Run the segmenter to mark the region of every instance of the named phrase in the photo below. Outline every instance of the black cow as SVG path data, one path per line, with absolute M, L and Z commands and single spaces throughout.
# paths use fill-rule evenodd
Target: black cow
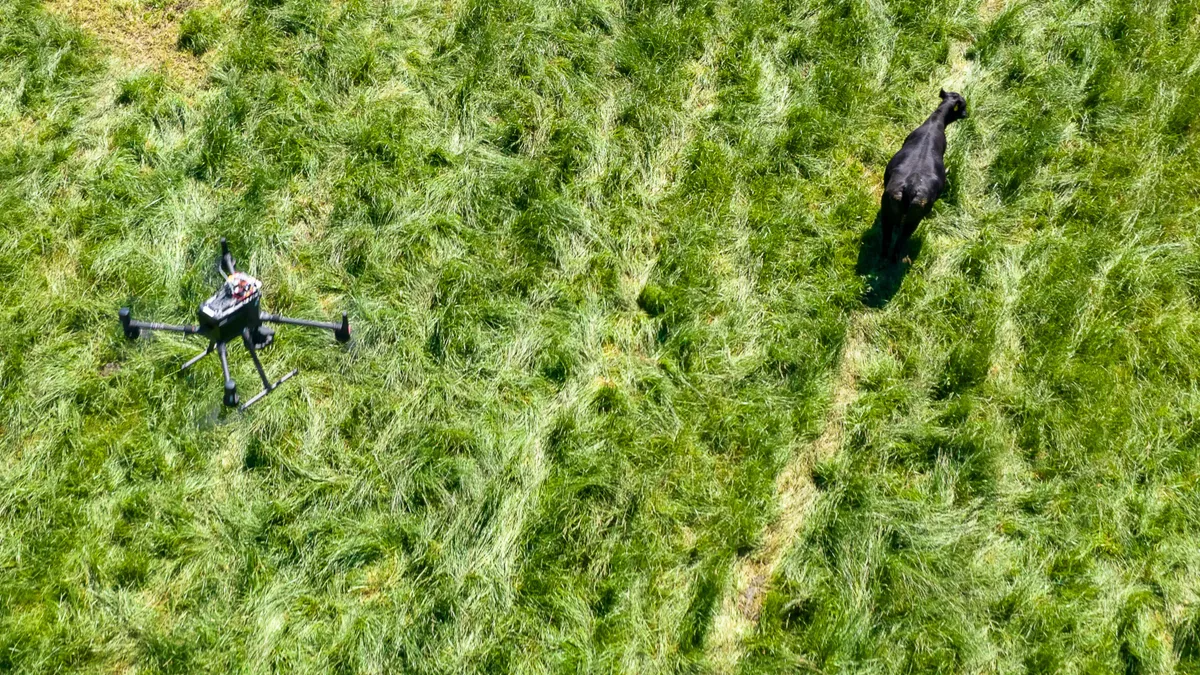
M 960 94 L 941 90 L 941 103 L 925 122 L 907 136 L 900 151 L 889 161 L 885 172 L 881 211 L 882 238 L 881 257 L 894 262 L 921 221 L 929 212 L 945 186 L 946 178 L 943 158 L 946 146 L 945 128 L 949 124 L 968 115 L 966 101 Z

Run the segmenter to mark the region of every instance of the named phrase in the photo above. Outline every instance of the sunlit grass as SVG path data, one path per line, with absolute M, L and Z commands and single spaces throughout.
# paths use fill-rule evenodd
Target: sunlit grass
M 849 326 L 867 326 L 842 448 L 813 474 L 822 494 L 778 572 L 740 662 L 744 672 L 775 672 L 805 663 L 825 671 L 1184 671 L 1198 662 L 1196 436 L 1200 257 L 1196 250 L 1198 5 L 1191 3 L 780 2 L 285 2 L 199 6 L 184 16 L 178 48 L 214 64 L 198 85 L 108 58 L 104 42 L 27 2 L 0 3 L 0 644 L 5 670 L 506 672 L 710 670 L 709 631 L 737 560 L 752 553 L 775 518 L 775 476 L 822 431 Z M 302 372 L 245 416 L 222 410 L 216 359 L 179 378 L 173 371 L 203 345 L 167 335 L 126 343 L 115 308 L 182 323 L 212 288 L 219 236 L 266 286 L 268 310 L 322 319 L 349 310 L 356 340 L 343 350 L 325 335 L 287 327 L 263 358 L 269 373 Z M 857 274 L 861 243 L 875 216 L 883 165 L 948 84 L 961 85 L 973 114 L 950 131 L 950 188 L 920 232 L 921 251 L 886 302 L 862 304 L 873 279 Z M 235 348 L 234 375 L 249 392 L 254 370 Z

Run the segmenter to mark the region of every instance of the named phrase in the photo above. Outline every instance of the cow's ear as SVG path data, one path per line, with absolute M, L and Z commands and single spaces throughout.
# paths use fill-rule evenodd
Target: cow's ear
M 940 98 L 944 100 L 946 97 L 946 92 L 942 89 L 941 88 L 939 94 Z

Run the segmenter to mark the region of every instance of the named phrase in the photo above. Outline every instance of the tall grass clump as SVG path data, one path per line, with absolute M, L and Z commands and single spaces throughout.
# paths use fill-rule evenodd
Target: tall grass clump
M 191 52 L 194 56 L 200 56 L 211 50 L 220 38 L 222 26 L 222 18 L 216 11 L 206 8 L 187 10 L 180 22 L 178 43 L 179 47 Z

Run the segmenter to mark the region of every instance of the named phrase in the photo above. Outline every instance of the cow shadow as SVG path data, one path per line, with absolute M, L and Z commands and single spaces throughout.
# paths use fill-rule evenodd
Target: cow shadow
M 923 238 L 916 234 L 911 237 L 901 254 L 901 261 L 893 263 L 880 259 L 880 252 L 882 244 L 881 213 L 877 214 L 872 226 L 861 236 L 856 273 L 865 279 L 867 285 L 862 297 L 863 304 L 871 308 L 881 308 L 886 306 L 898 292 L 913 262 L 917 259 L 923 244 Z

